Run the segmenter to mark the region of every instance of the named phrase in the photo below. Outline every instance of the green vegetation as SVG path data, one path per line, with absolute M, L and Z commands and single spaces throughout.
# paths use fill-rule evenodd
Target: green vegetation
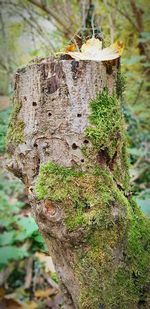
M 114 308 L 115 305 L 122 308 L 137 308 L 136 306 L 140 299 L 144 303 L 150 304 L 149 292 L 146 288 L 148 283 L 149 277 L 150 251 L 150 221 L 142 215 L 141 210 L 140 211 L 133 201 L 133 210 L 127 202 L 123 205 L 129 213 L 125 222 L 124 216 L 120 214 L 118 220 L 114 223 L 114 218 L 109 214 L 107 218 L 109 218 L 109 223 L 106 228 L 104 217 L 100 225 L 94 232 L 92 229 L 92 236 L 88 235 L 86 242 L 86 250 L 84 255 L 84 245 L 78 253 L 78 259 L 76 271 L 79 277 L 82 292 L 80 302 L 81 308 L 89 308 L 93 303 L 96 309 L 100 303 L 108 308 Z M 119 266 L 114 264 L 114 257 L 122 247 L 122 250 L 118 259 Z M 124 238 L 124 234 L 127 230 L 127 239 Z M 117 243 L 120 238 L 121 244 Z M 95 297 L 95 295 L 99 295 L 99 297 Z M 88 294 L 87 291 L 87 285 L 88 287 Z
M 32 255 L 37 249 L 44 251 L 46 247 L 44 247 L 42 238 L 38 231 L 38 227 L 34 220 L 31 216 L 25 217 L 22 216 L 22 211 L 26 211 L 25 210 L 27 206 L 24 201 L 16 201 L 23 196 L 23 187 L 21 182 L 17 179 L 9 179 L 4 172 L 1 172 L 0 177 L 0 210 L 1 214 L 0 221 L 1 232 L 0 239 L 0 268 L 2 268 L 8 264 L 8 262 L 19 260 L 25 257 Z M 31 243 L 26 246 L 25 243 L 27 241 Z M 13 194 L 13 200 L 10 198 Z
M 109 90 L 103 90 L 102 92 L 97 95 L 96 99 L 90 102 L 91 113 L 89 117 L 90 123 L 92 126 L 88 127 L 86 130 L 87 137 L 92 141 L 92 143 L 98 150 L 101 149 L 107 148 L 108 149 L 108 153 L 112 158 L 116 150 L 118 138 L 122 138 L 123 133 L 123 121 L 122 117 L 120 113 L 120 106 L 115 96 L 109 96 L 108 91 Z
M 16 102 L 16 100 L 14 100 L 13 105 L 13 107 L 11 115 L 11 119 L 10 120 L 8 129 L 7 134 L 7 143 L 9 143 L 9 142 L 13 144 L 13 146 L 17 146 L 18 144 L 23 143 L 24 139 L 24 126 L 25 126 L 23 121 L 18 118 L 18 115 L 21 108 L 22 104 L 21 102 Z
M 128 158 L 126 151 L 126 137 L 124 131 L 124 121 L 122 116 L 120 112 L 120 104 L 115 95 L 111 96 L 108 93 L 108 89 L 104 90 L 98 94 L 96 98 L 90 102 L 91 113 L 89 117 L 90 124 L 85 133 L 87 137 L 92 143 L 94 147 L 91 152 L 93 157 L 95 150 L 100 154 L 101 153 L 103 158 L 106 157 L 106 162 L 113 171 L 116 180 L 123 186 L 125 190 L 128 190 L 129 177 L 128 172 L 129 163 Z
M 59 166 L 54 163 L 50 162 L 46 164 L 41 166 L 39 175 L 36 184 L 36 191 L 38 199 L 49 199 L 53 201 L 62 202 L 62 206 L 66 214 L 66 224 L 70 230 L 74 230 L 80 225 L 91 224 L 92 220 L 94 220 L 97 211 L 99 207 L 108 202 L 110 198 L 111 191 L 104 180 L 105 176 L 105 170 L 102 171 L 102 177 L 100 173 L 97 176 L 97 169 L 91 169 L 91 171 L 85 172 L 76 171 L 72 169 Z M 106 175 L 109 173 L 106 171 Z M 87 210 L 90 209 L 90 212 Z
M 78 175 L 78 173 L 72 169 L 70 168 L 67 169 L 52 162 L 48 162 L 47 164 L 41 166 L 40 171 L 36 185 L 36 189 L 37 195 L 39 199 L 43 199 L 48 198 L 55 201 L 62 201 L 70 194 L 74 194 L 76 195 L 71 184 L 68 188 L 68 185 L 74 177 Z
M 122 75 L 120 68 L 117 74 L 116 87 L 116 91 L 117 99 L 120 99 L 123 104 L 124 93 L 126 88 L 125 85 L 125 77 L 123 73 Z

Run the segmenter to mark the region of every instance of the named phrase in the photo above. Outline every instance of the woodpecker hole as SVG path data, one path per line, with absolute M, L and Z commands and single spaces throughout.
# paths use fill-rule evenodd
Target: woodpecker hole
M 75 150 L 79 147 L 74 143 L 72 145 L 72 149 Z

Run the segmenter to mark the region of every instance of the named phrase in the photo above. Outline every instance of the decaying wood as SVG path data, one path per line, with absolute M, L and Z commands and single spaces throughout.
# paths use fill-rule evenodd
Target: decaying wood
M 81 160 L 83 156 L 81 152 L 80 147 L 83 142 L 84 132 L 88 122 L 87 118 L 89 113 L 89 101 L 95 97 L 96 93 L 100 91 L 107 86 L 111 94 L 115 86 L 117 70 L 114 66 L 113 74 L 109 75 L 106 72 L 106 67 L 101 63 L 69 61 L 70 60 L 47 60 L 37 64 L 33 64 L 17 72 L 16 77 L 16 87 L 15 92 L 16 102 L 21 101 L 22 107 L 19 114 L 19 118 L 25 123 L 24 138 L 24 143 L 13 149 L 13 145 L 9 145 L 13 154 L 15 150 L 14 159 L 21 155 L 24 160 L 15 160 L 14 167 L 17 163 L 17 169 L 21 174 L 24 181 L 28 186 L 32 185 L 38 172 L 39 165 L 51 160 L 67 167 L 72 166 L 74 162 L 81 164 Z M 75 145 L 79 145 L 77 149 L 74 149 Z
M 8 146 L 9 152 L 12 156 L 9 162 L 8 167 L 17 177 L 21 178 L 25 185 L 28 193 L 30 202 L 32 207 L 32 211 L 47 244 L 61 282 L 61 288 L 64 293 L 65 301 L 65 308 L 69 309 L 78 308 L 92 308 L 98 309 L 98 307 L 88 307 L 87 304 L 80 306 L 79 302 L 81 286 L 78 281 L 78 277 L 75 271 L 75 256 L 79 248 L 83 246 L 83 251 L 89 248 L 84 244 L 84 238 L 86 231 L 81 228 L 71 232 L 65 226 L 63 209 L 59 203 L 47 200 L 40 201 L 36 198 L 35 187 L 35 183 L 39 173 L 40 164 L 52 161 L 64 167 L 72 167 L 78 164 L 84 172 L 86 169 L 87 162 L 83 155 L 82 149 L 85 139 L 85 130 L 89 123 L 88 117 L 90 112 L 89 103 L 105 86 L 109 89 L 109 94 L 113 94 L 115 90 L 118 70 L 118 63 L 114 62 L 110 72 L 108 72 L 106 65 L 100 62 L 86 61 L 62 60 L 49 58 L 40 61 L 32 63 L 25 68 L 17 71 L 16 77 L 14 99 L 15 102 L 21 102 L 21 106 L 16 118 L 24 122 L 24 140 L 17 145 L 10 141 Z M 122 243 L 118 243 L 112 252 L 115 267 L 120 264 L 123 257 Z M 99 152 L 99 165 L 107 164 L 107 157 L 104 149 Z M 112 210 L 113 219 L 117 221 L 119 208 L 113 205 Z M 113 161 L 108 164 L 113 171 Z M 102 302 L 99 308 L 107 308 Z M 121 186 L 118 185 L 118 190 L 122 190 Z M 83 273 L 83 282 L 86 275 Z M 121 308 L 116 306 L 109 308 Z M 143 308 L 136 306 L 133 308 Z M 116 159 L 116 153 L 113 159 Z

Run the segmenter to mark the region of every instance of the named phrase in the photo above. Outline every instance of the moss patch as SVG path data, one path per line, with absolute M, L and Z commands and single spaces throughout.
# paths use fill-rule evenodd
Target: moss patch
M 116 86 L 116 90 L 117 98 L 121 100 L 122 103 L 123 100 L 123 94 L 125 90 L 125 76 L 121 73 L 120 69 L 117 74 Z
M 19 113 L 22 106 L 22 103 L 20 102 L 14 101 L 13 106 L 13 108 L 9 125 L 7 133 L 6 142 L 7 146 L 10 142 L 11 143 L 15 146 L 20 145 L 18 144 L 23 143 L 24 139 L 24 131 L 25 125 L 23 121 L 19 119 L 18 118 L 18 113 Z
M 122 184 L 122 187 L 126 190 L 128 190 L 129 183 L 128 164 L 129 166 L 126 150 L 126 137 L 124 131 L 124 122 L 120 106 L 120 104 L 115 95 L 110 96 L 107 89 L 99 93 L 95 99 L 90 102 L 91 113 L 89 117 L 89 121 L 90 123 L 85 132 L 87 138 L 92 142 L 93 148 L 91 151 L 91 156 L 95 153 L 103 158 L 105 157 L 107 166 L 108 165 L 113 173 L 114 177 L 118 183 Z M 89 157 L 90 155 L 84 148 L 83 150 L 85 155 Z
M 91 308 L 100 308 L 100 304 L 104 308 L 109 309 L 118 308 L 127 309 L 140 308 L 138 305 L 143 302 L 145 304 L 145 308 L 149 308 L 150 302 L 150 224 L 150 220 L 144 217 L 139 208 L 135 204 L 133 209 L 127 201 L 126 203 L 128 209 L 126 217 L 120 217 L 119 221 L 113 222 L 112 226 L 103 227 L 102 229 L 91 230 L 91 234 L 89 234 L 87 238 L 86 247 L 79 250 L 78 255 L 77 272 L 80 282 L 81 288 L 80 303 L 79 308 L 86 309 Z
M 102 93 L 99 93 L 96 98 L 90 102 L 91 113 L 89 117 L 89 121 L 92 126 L 89 126 L 86 130 L 87 137 L 91 140 L 92 143 L 98 150 L 104 148 L 102 149 L 107 148 L 109 152 L 110 156 L 113 156 L 116 149 L 117 142 L 119 137 L 118 136 L 120 133 L 122 136 L 123 123 L 119 105 L 117 100 L 116 100 L 115 96 L 109 96 L 107 90 L 103 90 Z
M 62 166 L 60 166 L 52 162 L 48 162 L 47 164 L 43 165 L 41 165 L 40 170 L 40 171 L 36 185 L 36 192 L 39 199 L 43 199 L 48 198 L 54 201 L 64 201 L 71 192 L 73 194 L 72 195 L 76 196 L 76 191 L 72 186 L 72 180 L 76 177 L 81 175 L 81 173 L 77 172 L 74 170 L 70 168 L 66 168 Z M 68 187 L 68 183 L 70 184 Z
M 79 226 L 92 225 L 101 225 L 102 222 L 104 226 L 110 223 L 106 221 L 108 220 L 111 209 L 105 209 L 105 204 L 109 205 L 109 203 L 115 201 L 116 196 L 114 190 L 114 196 L 112 196 L 112 191 L 111 187 L 113 184 L 113 179 L 109 172 L 107 168 L 103 168 L 97 167 L 91 168 L 86 172 L 79 171 L 69 168 L 65 168 L 56 164 L 52 162 L 50 162 L 45 165 L 41 166 L 39 175 L 36 184 L 36 192 L 38 199 L 49 199 L 55 202 L 62 202 L 62 206 L 66 215 L 66 220 L 65 220 L 67 227 L 71 230 L 73 230 Z

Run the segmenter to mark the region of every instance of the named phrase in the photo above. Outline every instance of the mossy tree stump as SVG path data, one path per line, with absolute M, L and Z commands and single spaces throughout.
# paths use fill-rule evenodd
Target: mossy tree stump
M 31 64 L 17 72 L 16 76 L 14 96 L 14 106 L 11 123 L 8 132 L 8 150 L 11 156 L 8 168 L 23 181 L 28 191 L 34 217 L 47 244 L 58 274 L 61 288 L 64 294 L 65 302 L 64 308 L 100 309 L 149 308 L 150 302 L 150 223 L 143 215 L 132 199 L 129 190 L 128 163 L 126 152 L 126 137 L 124 131 L 124 124 L 119 97 L 121 93 L 121 87 L 119 75 L 119 64 L 118 60 L 108 64 L 90 61 L 61 60 L 48 58 Z

